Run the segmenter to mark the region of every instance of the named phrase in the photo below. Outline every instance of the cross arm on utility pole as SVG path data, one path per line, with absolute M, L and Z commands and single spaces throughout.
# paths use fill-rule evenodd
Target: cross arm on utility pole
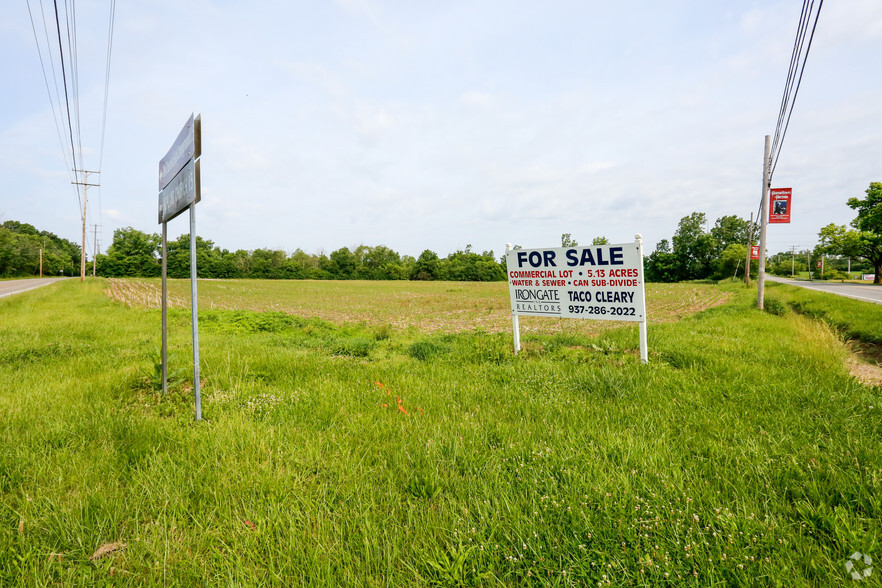
M 85 278 L 85 260 L 87 205 L 87 188 L 90 186 L 99 186 L 99 184 L 90 184 L 88 181 L 89 174 L 101 174 L 97 171 L 73 169 L 75 173 L 84 173 L 84 179 L 82 182 L 76 181 L 70 183 L 84 186 L 83 194 L 82 229 L 81 269 L 81 283 Z

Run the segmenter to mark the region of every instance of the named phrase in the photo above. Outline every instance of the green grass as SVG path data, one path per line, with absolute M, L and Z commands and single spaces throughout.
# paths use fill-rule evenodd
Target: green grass
M 208 308 L 199 319 L 204 422 L 193 422 L 192 381 L 185 378 L 164 397 L 154 393 L 154 361 L 160 331 L 158 311 L 127 308 L 103 295 L 103 281 L 63 282 L 0 301 L 0 585 L 89 585 L 569 586 L 852 585 L 843 565 L 855 550 L 881 558 L 882 464 L 881 390 L 860 385 L 846 370 L 847 347 L 828 324 L 794 312 L 768 313 L 753 309 L 753 293 L 738 286 L 719 286 L 730 302 L 680 321 L 649 327 L 650 364 L 640 365 L 634 324 L 594 337 L 577 332 L 524 334 L 524 352 L 513 357 L 510 332 L 402 330 L 378 322 L 340 323 L 279 313 Z M 182 363 L 189 354 L 189 313 L 177 309 L 170 316 L 171 349 Z M 103 557 L 89 558 L 108 543 L 116 548 Z M 881 584 L 876 571 L 865 585 Z
M 882 344 L 882 305 L 869 303 L 854 299 L 778 283 L 767 283 L 765 307 L 779 314 L 790 310 L 815 319 L 822 320 L 842 333 L 845 337 L 873 344 Z

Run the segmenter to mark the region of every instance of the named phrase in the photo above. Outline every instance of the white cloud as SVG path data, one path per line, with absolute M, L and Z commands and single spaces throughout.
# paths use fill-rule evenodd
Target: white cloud
M 637 13 L 629 5 L 569 2 L 546 6 L 503 3 L 411 5 L 352 0 L 306 5 L 275 1 L 259 7 L 205 0 L 195 3 L 165 2 L 129 5 L 118 11 L 102 188 L 107 245 L 116 225 L 156 231 L 156 166 L 190 111 L 203 113 L 203 198 L 199 232 L 227 249 L 273 246 L 329 251 L 344 245 L 382 242 L 404 253 L 417 254 L 428 246 L 442 254 L 471 242 L 477 250 L 498 249 L 507 241 L 540 246 L 557 243 L 563 231 L 584 242 L 600 234 L 623 241 L 642 231 L 648 246 L 672 235 L 679 218 L 700 209 L 712 220 L 727 213 L 747 217 L 757 204 L 763 134 L 772 133 L 800 8 L 790 2 L 751 2 L 738 6 L 689 1 L 666 6 L 647 4 Z M 849 219 L 844 200 L 878 177 L 882 138 L 876 58 L 882 51 L 882 4 L 871 0 L 845 0 L 825 5 L 776 178 L 795 186 L 795 210 L 819 210 L 793 222 L 808 240 L 830 217 Z M 33 49 L 30 25 L 21 7 L 9 2 L 0 9 L 2 26 L 0 76 L 19 81 L 0 98 L 0 168 L 17 198 L 3 201 L 4 215 L 77 238 L 77 208 Z M 91 43 L 80 48 L 83 106 L 103 97 L 103 46 Z M 92 166 L 98 145 L 95 115 L 84 109 L 85 163 Z M 83 6 L 80 31 L 105 31 L 107 17 Z M 789 246 L 790 236 L 779 226 L 773 246 Z

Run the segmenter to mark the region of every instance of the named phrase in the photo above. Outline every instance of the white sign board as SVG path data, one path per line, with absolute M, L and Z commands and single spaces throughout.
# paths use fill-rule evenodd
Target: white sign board
M 645 321 L 645 301 L 642 251 L 638 242 L 628 244 L 546 249 L 520 249 L 507 251 L 506 260 L 512 312 L 521 316 L 541 316 L 628 321 Z

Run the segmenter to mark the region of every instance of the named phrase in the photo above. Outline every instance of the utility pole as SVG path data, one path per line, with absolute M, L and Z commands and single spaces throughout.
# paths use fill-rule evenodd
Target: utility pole
M 43 250 L 44 249 L 40 248 L 39 265 L 39 277 L 42 278 L 43 276 L 43 269 L 42 256 Z
M 766 237 L 768 216 L 767 209 L 767 204 L 770 186 L 770 135 L 765 135 L 765 143 L 763 165 L 762 198 L 760 213 L 761 216 L 760 221 L 761 225 L 758 279 L 758 290 L 757 305 L 760 310 L 764 309 L 765 264 Z
M 99 184 L 88 184 L 88 177 L 90 173 L 101 173 L 96 171 L 82 170 L 73 169 L 75 173 L 84 173 L 84 182 L 72 182 L 72 184 L 81 185 L 83 186 L 83 202 L 82 225 L 82 239 L 81 262 L 81 282 L 83 282 L 85 278 L 85 268 L 86 256 L 85 249 L 86 245 L 87 199 L 87 190 L 88 186 L 99 186 Z
M 97 232 L 98 224 L 93 224 L 93 229 L 94 233 L 93 238 L 93 266 L 92 277 L 96 277 L 97 257 L 98 253 Z
M 791 247 L 792 257 L 792 261 L 791 276 L 795 276 L 795 245 Z
M 744 281 L 746 286 L 750 286 L 750 275 L 751 259 L 751 255 L 753 232 L 753 212 L 751 212 L 750 221 L 748 229 L 748 234 L 747 249 Z

